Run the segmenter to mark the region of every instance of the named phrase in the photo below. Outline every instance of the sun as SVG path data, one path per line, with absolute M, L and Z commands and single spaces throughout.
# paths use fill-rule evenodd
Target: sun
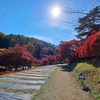
M 60 8 L 58 7 L 54 7 L 52 10 L 52 14 L 55 18 L 56 17 L 60 15 Z

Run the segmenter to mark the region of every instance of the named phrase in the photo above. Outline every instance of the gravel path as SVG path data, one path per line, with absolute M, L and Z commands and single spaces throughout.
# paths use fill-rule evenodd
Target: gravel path
M 92 98 L 92 96 L 91 98 L 89 92 L 83 91 L 81 86 L 74 77 L 73 77 L 71 72 L 63 71 L 62 70 L 64 69 L 60 68 L 57 68 L 50 78 L 48 82 L 46 84 L 45 83 L 43 88 L 40 92 L 38 96 L 37 94 L 37 97 L 32 100 L 95 100 L 93 99 Z M 46 87 L 46 91 L 45 89 Z

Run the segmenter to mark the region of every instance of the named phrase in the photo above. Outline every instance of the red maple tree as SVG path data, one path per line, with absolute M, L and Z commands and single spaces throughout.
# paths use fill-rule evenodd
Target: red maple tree
M 0 52 L 0 65 L 4 66 L 10 70 L 12 70 L 13 67 L 17 70 L 18 67 L 22 66 L 24 69 L 24 66 L 28 66 L 28 68 L 30 68 L 33 62 L 34 63 L 36 60 L 32 55 L 28 53 L 27 49 L 23 46 L 21 46 L 17 44 L 16 43 L 15 47 L 10 47 L 2 52 Z
M 59 53 L 58 51 L 59 59 L 63 62 L 65 62 L 67 58 L 67 61 L 69 61 L 71 60 L 74 53 L 79 44 L 79 42 L 75 40 L 73 40 L 69 41 L 61 42 L 59 45 Z M 68 59 L 69 59 L 70 60 L 68 60 Z

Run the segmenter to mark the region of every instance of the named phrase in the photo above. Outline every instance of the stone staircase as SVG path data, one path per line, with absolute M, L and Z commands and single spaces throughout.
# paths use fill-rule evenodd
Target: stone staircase
M 49 66 L 45 66 L 37 68 L 30 70 L 19 72 L 12 74 L 10 74 L 4 77 L 0 77 L 0 100 L 31 100 L 31 99 L 37 92 L 38 91 L 40 90 L 42 84 L 44 84 L 53 71 L 56 69 L 56 65 L 47 65 Z

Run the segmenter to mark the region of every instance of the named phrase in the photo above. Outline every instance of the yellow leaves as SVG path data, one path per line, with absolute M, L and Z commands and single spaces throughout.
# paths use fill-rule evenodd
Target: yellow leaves
M 0 48 L 0 52 L 4 52 L 6 49 L 7 48 Z

